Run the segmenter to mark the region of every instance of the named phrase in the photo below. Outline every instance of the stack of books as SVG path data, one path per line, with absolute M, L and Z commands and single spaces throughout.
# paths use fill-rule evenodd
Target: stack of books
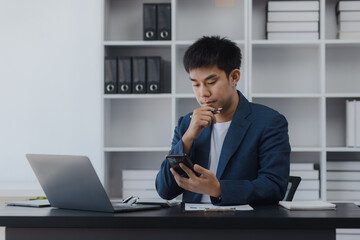
M 360 201 L 360 161 L 329 161 L 327 164 L 327 200 L 334 201 Z
M 155 181 L 158 170 L 122 170 L 123 189 L 122 194 L 123 198 L 130 196 L 135 196 L 141 198 L 160 198 L 156 190 L 155 185 Z
M 318 200 L 319 198 L 320 183 L 319 180 L 319 170 L 315 169 L 313 163 L 291 163 L 290 166 L 290 175 L 293 176 L 297 176 L 301 177 L 301 181 L 296 191 L 294 196 L 293 201 L 297 201 Z
M 338 39 L 360 39 L 360 1 L 339 1 L 336 6 L 337 17 L 338 27 Z
M 360 101 L 352 100 L 347 100 L 346 103 L 346 146 L 349 147 L 360 147 Z
M 319 39 L 319 1 L 269 1 L 267 7 L 267 40 L 315 40 Z

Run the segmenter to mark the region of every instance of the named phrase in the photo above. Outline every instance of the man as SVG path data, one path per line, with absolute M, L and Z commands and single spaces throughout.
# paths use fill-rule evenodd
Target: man
M 224 205 L 258 203 L 276 203 L 284 197 L 287 186 L 289 174 L 289 161 L 290 149 L 287 122 L 283 116 L 274 110 L 258 104 L 251 103 L 235 88 L 240 78 L 241 52 L 234 42 L 215 36 L 217 37 L 203 37 L 187 49 L 183 60 L 185 69 L 189 73 L 193 90 L 200 107 L 187 115 L 180 118 L 174 133 L 170 154 L 177 154 L 186 153 L 194 163 L 194 169 L 199 175 L 199 177 L 183 164 L 179 164 L 190 178 L 182 177 L 170 167 L 166 160 L 162 163 L 161 168 L 156 178 L 156 188 L 160 196 L 165 199 L 172 199 L 183 193 L 183 202 L 209 202 L 219 205 Z

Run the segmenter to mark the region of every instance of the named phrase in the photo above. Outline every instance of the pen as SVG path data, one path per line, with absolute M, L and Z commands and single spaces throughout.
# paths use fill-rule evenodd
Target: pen
M 208 110 L 211 111 L 214 115 L 214 113 L 222 110 L 222 108 L 215 108 L 217 109 Z
M 214 109 L 208 110 L 214 114 L 217 112 L 222 110 L 222 108 L 218 108 Z M 190 115 L 190 118 L 192 118 L 192 115 Z
M 130 196 L 122 200 L 122 203 L 126 203 L 130 201 L 133 197 L 134 196 Z
M 215 208 L 213 209 L 209 208 L 205 208 L 205 211 L 213 211 L 217 212 L 226 211 L 236 211 L 236 209 L 234 208 Z

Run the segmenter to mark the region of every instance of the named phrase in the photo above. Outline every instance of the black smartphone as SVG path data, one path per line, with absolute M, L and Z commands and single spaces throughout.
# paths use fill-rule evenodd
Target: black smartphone
M 166 160 L 167 159 L 169 163 L 171 168 L 172 168 L 181 176 L 187 178 L 189 178 L 187 174 L 183 171 L 179 165 L 179 163 L 182 163 L 192 170 L 198 177 L 200 175 L 193 170 L 194 165 L 191 160 L 187 155 L 188 154 L 170 154 L 166 156 Z

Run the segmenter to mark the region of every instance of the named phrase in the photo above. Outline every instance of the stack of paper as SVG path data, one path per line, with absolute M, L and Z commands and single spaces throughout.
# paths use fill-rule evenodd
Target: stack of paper
M 272 40 L 315 40 L 319 39 L 319 10 L 320 6 L 319 1 L 269 1 L 267 9 L 268 9 L 267 16 L 267 39 Z
M 360 1 L 339 1 L 336 7 L 338 24 L 339 28 L 338 29 L 338 38 L 341 39 L 360 39 Z
M 328 202 L 322 201 L 281 201 L 280 200 L 279 205 L 290 210 L 324 210 L 335 209 L 336 207 L 336 205 Z
M 142 198 L 160 198 L 155 188 L 155 180 L 158 170 L 123 170 L 122 174 L 123 186 L 123 190 L 122 195 L 124 198 L 130 196 L 136 196 Z
M 319 170 L 315 169 L 314 163 L 291 163 L 290 166 L 290 175 L 293 176 L 297 176 L 301 177 L 301 181 L 295 193 L 293 200 L 297 201 L 314 200 L 319 200 L 319 192 L 320 188 L 319 177 Z
M 170 207 L 175 206 L 181 204 L 181 200 L 175 200 L 177 199 L 171 200 L 166 200 L 159 198 L 139 198 L 136 202 L 136 203 L 141 204 L 159 205 L 160 205 L 164 207 Z
M 360 161 L 354 159 L 354 161 L 327 161 L 327 199 L 333 201 L 359 201 L 360 197 Z
M 249 205 L 242 205 L 224 206 L 218 206 L 211 204 L 198 204 L 186 203 L 185 206 L 185 211 L 246 211 L 253 210 L 253 208 Z

